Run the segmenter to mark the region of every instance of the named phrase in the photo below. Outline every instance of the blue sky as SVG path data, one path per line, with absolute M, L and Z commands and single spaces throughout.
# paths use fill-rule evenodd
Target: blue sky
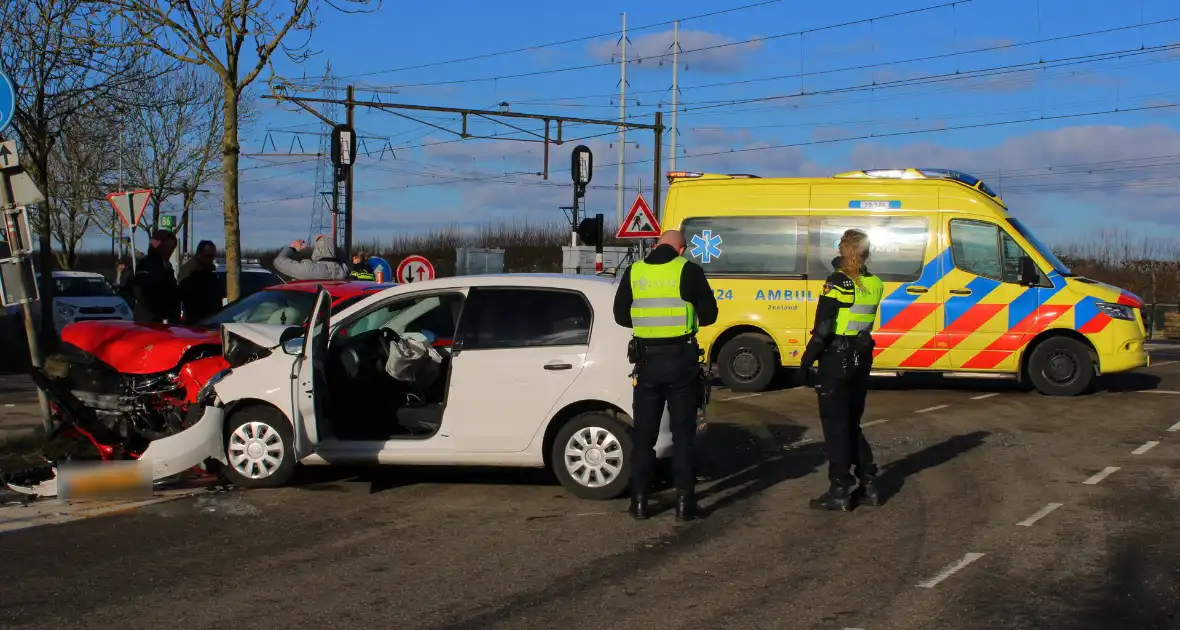
M 913 165 L 958 168 L 983 178 L 1002 194 L 1014 212 L 1051 242 L 1084 240 L 1099 230 L 1122 229 L 1135 236 L 1180 239 L 1180 222 L 1168 197 L 1180 177 L 1180 106 L 1180 56 L 1180 7 L 1172 0 L 976 0 L 939 8 L 940 0 L 822 3 L 788 0 L 680 23 L 678 169 L 784 176 L 825 175 L 854 168 Z M 361 100 L 494 109 L 504 101 L 512 111 L 617 120 L 619 74 L 617 34 L 459 63 L 436 63 L 620 30 L 622 11 L 627 13 L 630 63 L 627 114 L 649 123 L 658 107 L 671 122 L 672 26 L 640 27 L 756 3 L 752 1 L 641 3 L 480 2 L 452 1 L 441 12 L 431 4 L 388 1 L 379 14 L 359 16 L 322 10 L 311 45 L 321 53 L 303 66 L 280 63 L 284 77 L 314 85 L 329 61 L 340 85 L 355 83 Z M 569 204 L 568 165 L 573 143 L 551 147 L 550 181 L 540 179 L 542 148 L 538 143 L 480 139 L 457 141 L 455 135 L 391 114 L 361 108 L 356 123 L 366 140 L 356 167 L 356 239 L 390 236 L 397 232 L 502 221 L 554 223 L 563 220 L 559 206 Z M 247 247 L 273 247 L 308 235 L 316 189 L 316 161 L 305 157 L 252 157 L 242 160 L 243 241 Z M 595 151 L 595 173 L 587 209 L 615 217 L 618 137 L 613 127 L 569 126 L 564 137 L 601 136 L 584 142 Z M 259 104 L 262 117 L 243 138 L 244 154 L 289 150 L 297 131 L 316 132 L 322 128 L 310 115 L 266 101 Z M 628 207 L 639 185 L 651 191 L 653 137 L 637 130 L 627 140 L 625 192 Z M 218 196 L 214 191 L 197 219 L 198 237 L 222 241 Z M 469 133 L 529 138 L 510 128 L 471 118 Z M 406 112 L 422 121 L 458 130 L 458 116 Z M 314 152 L 318 138 L 302 134 L 303 148 Z M 907 11 L 911 14 L 824 29 Z M 520 125 L 540 132 L 540 122 Z M 1118 109 L 1121 113 L 1082 116 Z

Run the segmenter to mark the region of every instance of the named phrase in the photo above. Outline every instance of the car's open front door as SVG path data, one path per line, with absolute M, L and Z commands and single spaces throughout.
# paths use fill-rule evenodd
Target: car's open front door
M 294 363 L 292 378 L 296 383 L 292 390 L 292 399 L 296 458 L 302 459 L 314 452 L 316 445 L 329 436 L 324 429 L 331 425 L 324 412 L 327 392 L 326 387 L 325 361 L 330 330 L 331 306 L 332 298 L 327 291 L 319 286 L 316 302 L 304 337 L 299 359 Z

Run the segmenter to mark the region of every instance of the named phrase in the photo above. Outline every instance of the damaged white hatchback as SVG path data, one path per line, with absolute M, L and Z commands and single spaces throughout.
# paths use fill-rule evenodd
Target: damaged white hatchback
M 585 276 L 512 274 L 457 277 L 399 285 L 366 298 L 337 314 L 331 313 L 329 294 L 321 290 L 309 327 L 232 323 L 223 326 L 224 355 L 232 367 L 212 379 L 198 403 L 223 410 L 226 477 L 245 488 L 285 485 L 297 464 L 361 464 L 548 467 L 573 494 L 586 499 L 612 499 L 626 491 L 630 471 L 632 383 L 626 349 L 631 333 L 612 320 L 615 279 Z M 658 457 L 667 457 L 672 443 L 665 412 L 656 449 Z

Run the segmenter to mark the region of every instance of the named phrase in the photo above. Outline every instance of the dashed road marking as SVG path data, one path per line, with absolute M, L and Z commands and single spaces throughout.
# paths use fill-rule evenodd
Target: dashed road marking
M 971 398 L 971 400 L 980 400 L 1000 395 L 997 391 L 992 393 L 990 393 L 977 396 Z
M 923 409 L 917 410 L 913 413 L 926 413 L 946 408 L 950 405 L 945 404 L 939 405 Z
M 1180 363 L 1180 361 L 1174 360 L 1170 360 L 1168 361 L 1164 361 L 1157 363 L 1152 364 L 1150 367 L 1157 367 L 1174 364 Z
M 860 424 L 862 428 L 889 422 L 889 419 L 880 419 L 869 422 Z
M 721 401 L 730 401 L 748 398 L 752 397 L 761 396 L 763 393 L 752 393 L 750 394 L 740 395 L 727 398 L 721 399 Z
M 985 554 L 972 552 L 965 554 L 963 558 L 953 565 L 949 566 L 933 578 L 924 582 L 919 583 L 917 586 L 921 588 L 932 588 L 955 573 L 982 557 Z
M 1156 389 L 1154 390 L 1141 390 L 1141 394 L 1142 393 L 1167 394 L 1180 395 L 1180 391 L 1166 390 L 1162 390 Z
M 1090 485 L 1095 485 L 1097 484 L 1110 475 L 1120 469 L 1120 467 L 1108 467 L 1084 481 L 1083 484 Z
M 1159 441 L 1149 441 L 1132 451 L 1132 455 L 1141 455 L 1145 453 L 1159 444 Z
M 1180 431 L 1180 422 L 1177 422 L 1177 423 L 1171 426 L 1168 430 L 1169 432 L 1173 432 Z
M 1062 503 L 1049 503 L 1034 514 L 1024 520 L 1017 523 L 1016 526 L 1022 526 L 1029 527 L 1039 520 L 1063 505 Z

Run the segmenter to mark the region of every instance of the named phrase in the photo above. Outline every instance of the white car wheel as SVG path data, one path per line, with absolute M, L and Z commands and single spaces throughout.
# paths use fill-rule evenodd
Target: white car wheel
M 630 475 L 630 455 L 632 442 L 629 428 L 604 412 L 593 412 L 576 416 L 561 428 L 554 440 L 551 457 L 554 472 L 563 485 L 578 497 L 586 499 L 614 499 L 626 490 Z
M 232 415 L 227 424 L 226 455 L 229 465 L 223 468 L 226 477 L 236 485 L 249 488 L 276 487 L 285 485 L 293 474 L 296 462 L 293 450 L 293 432 L 288 420 L 278 411 L 269 407 L 250 407 Z

